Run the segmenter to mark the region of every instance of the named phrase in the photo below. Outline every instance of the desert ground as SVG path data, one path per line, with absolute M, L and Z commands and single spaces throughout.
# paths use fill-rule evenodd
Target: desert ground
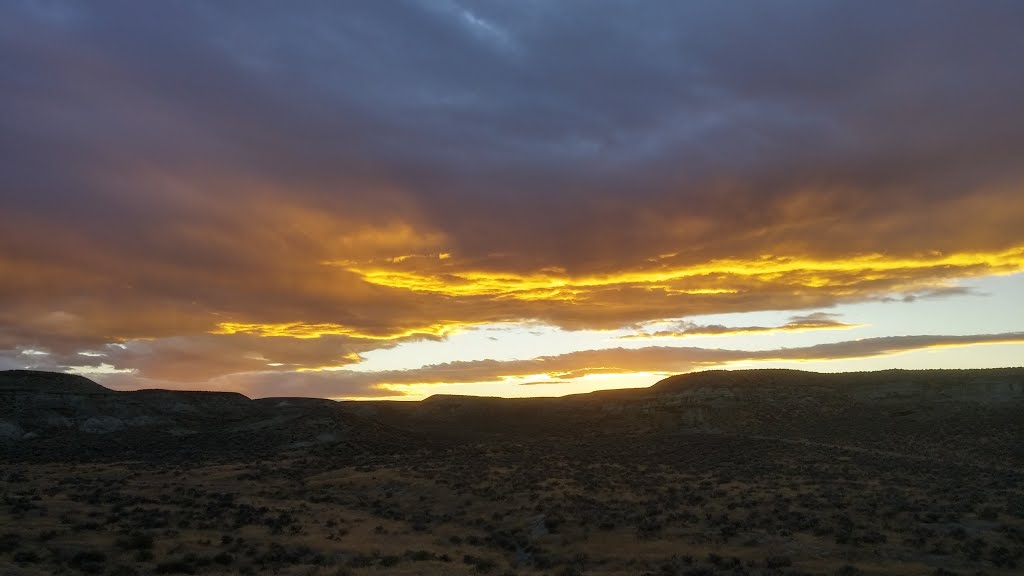
M 649 389 L 598 393 L 558 399 L 509 400 L 438 396 L 418 403 L 338 403 L 240 400 L 225 421 L 223 405 L 204 413 L 159 401 L 122 393 L 77 390 L 57 376 L 6 374 L 4 423 L 22 436 L 5 442 L 0 460 L 0 574 L 277 574 L 310 575 L 384 574 L 661 575 L 762 574 L 1015 574 L 1024 568 L 1024 369 L 990 371 L 935 371 L 824 375 L 782 371 L 722 372 L 670 378 Z M 97 432 L 98 411 L 113 419 Z M 69 421 L 47 426 L 57 414 Z

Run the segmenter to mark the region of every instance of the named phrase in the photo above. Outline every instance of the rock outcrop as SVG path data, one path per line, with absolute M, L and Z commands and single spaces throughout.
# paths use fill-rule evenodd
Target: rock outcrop
M 285 398 L 253 400 L 235 392 L 150 390 L 119 392 L 108 389 L 82 376 L 33 371 L 15 370 L 0 372 L 0 453 L 31 459 L 120 458 L 125 459 L 159 457 L 169 454 L 236 457 L 247 454 L 264 455 L 290 448 L 333 445 L 377 447 L 381 439 L 403 436 L 400 432 L 382 429 L 378 424 L 339 408 L 337 402 L 321 399 Z

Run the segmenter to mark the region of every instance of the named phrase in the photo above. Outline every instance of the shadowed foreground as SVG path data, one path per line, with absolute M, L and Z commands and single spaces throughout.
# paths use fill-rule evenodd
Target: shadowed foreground
M 648 389 L 611 391 L 554 399 L 511 400 L 437 396 L 418 403 L 337 403 L 307 399 L 250 399 L 227 393 L 113 392 L 81 377 L 21 371 L 0 372 L 0 573 L 7 574 L 620 574 L 1012 574 L 1024 565 L 1024 369 L 898 372 L 829 375 L 789 371 L 712 372 L 671 377 Z

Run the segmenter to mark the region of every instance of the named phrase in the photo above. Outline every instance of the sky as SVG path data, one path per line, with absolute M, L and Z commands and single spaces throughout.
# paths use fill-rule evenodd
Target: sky
M 81 373 L 115 389 L 161 388 L 239 391 L 250 396 L 419 399 L 437 393 L 509 396 L 554 396 L 607 388 L 646 386 L 669 374 L 699 370 L 780 367 L 827 371 L 1021 366 L 1024 362 L 1024 36 L 1024 4 L 1015 0 L 862 2 L 490 1 L 200 2 L 10 0 L 0 3 L 0 369 L 27 368 Z

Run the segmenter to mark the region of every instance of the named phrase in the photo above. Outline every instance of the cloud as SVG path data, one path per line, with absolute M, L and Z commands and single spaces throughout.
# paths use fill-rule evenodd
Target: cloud
M 680 373 L 749 361 L 794 360 L 830 360 L 871 357 L 941 347 L 987 344 L 1024 343 L 1024 332 L 954 336 L 928 335 L 880 337 L 801 347 L 749 351 L 713 348 L 656 346 L 632 349 L 616 348 L 581 351 L 558 355 L 508 361 L 488 360 L 450 362 L 413 369 L 375 372 L 359 372 L 345 369 L 311 372 L 239 372 L 200 383 L 183 384 L 169 381 L 140 380 L 120 374 L 97 376 L 106 385 L 120 389 L 151 387 L 239 391 L 252 397 L 276 396 L 351 397 L 377 397 L 400 396 L 419 385 L 473 383 L 484 383 L 478 392 L 486 395 L 486 383 L 545 374 L 549 380 L 524 382 L 520 385 L 559 384 L 593 374 Z
M 418 370 L 380 373 L 378 377 L 382 383 L 402 384 L 419 383 L 485 382 L 506 378 L 545 374 L 554 379 L 576 378 L 592 374 L 644 372 L 685 372 L 705 367 L 752 360 L 829 360 L 878 356 L 926 348 L 994 343 L 1024 343 L 1024 333 L 1018 333 L 958 336 L 899 336 L 872 338 L 794 348 L 786 348 L 756 351 L 687 347 L 658 346 L 632 349 L 616 348 L 583 351 L 554 356 L 544 356 L 527 360 L 454 362 L 424 367 Z
M 864 325 L 844 323 L 837 320 L 838 314 L 816 312 L 811 314 L 794 316 L 786 323 L 779 326 L 766 327 L 762 326 L 730 327 L 722 325 L 701 325 L 688 321 L 679 322 L 672 329 L 651 331 L 642 331 L 620 337 L 619 339 L 684 338 L 694 336 L 710 336 L 767 333 L 835 329 L 848 329 L 860 327 Z
M 976 291 L 968 287 L 952 286 L 942 286 L 938 287 L 930 288 L 917 292 L 912 291 L 904 293 L 901 297 L 883 297 L 880 301 L 888 303 L 898 302 L 905 303 L 911 303 L 923 299 L 929 299 L 942 298 L 951 296 L 970 295 L 984 296 L 985 294 Z
M 797 2 L 769 8 L 756 1 L 711 6 L 659 1 L 627 8 L 615 2 L 519 3 L 358 2 L 289 8 L 260 1 L 239 8 L 190 0 L 146 6 L 131 2 L 55 2 L 8 2 L 0 6 L 0 49 L 7 63 L 0 98 L 0 166 L 4 220 L 0 238 L 0 350 L 34 347 L 54 353 L 57 367 L 80 352 L 126 343 L 117 367 L 164 378 L 192 380 L 252 371 L 277 348 L 280 363 L 312 367 L 399 341 L 436 337 L 480 323 L 537 321 L 570 329 L 613 328 L 683 316 L 762 310 L 811 310 L 849 302 L 953 293 L 953 280 L 1024 270 L 1024 114 L 1024 81 L 1015 55 L 1024 52 L 1022 4 L 936 2 L 870 7 L 855 2 Z
M 21 353 L 22 361 L 27 368 L 54 370 L 76 369 L 82 371 L 103 365 L 111 365 L 122 369 L 129 368 L 137 378 L 187 383 L 199 383 L 234 373 L 249 372 L 287 373 L 292 371 L 346 366 L 361 362 L 361 353 L 392 347 L 404 339 L 385 342 L 328 335 L 313 339 L 301 339 L 284 336 L 265 337 L 248 334 L 193 334 L 146 340 L 134 340 L 95 347 L 84 352 L 51 352 L 27 358 Z

